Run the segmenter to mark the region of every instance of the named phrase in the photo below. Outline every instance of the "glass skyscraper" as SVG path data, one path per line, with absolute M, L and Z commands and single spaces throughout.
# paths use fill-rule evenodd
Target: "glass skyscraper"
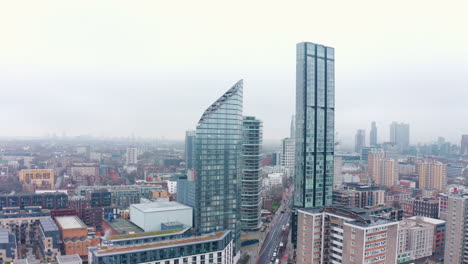
M 246 116 L 243 120 L 242 162 L 241 198 L 241 229 L 244 231 L 255 231 L 259 229 L 261 225 L 260 216 L 261 210 L 261 200 L 260 196 L 261 186 L 261 158 L 262 136 L 262 122 L 254 117 Z
M 296 71 L 296 131 L 295 180 L 294 203 L 295 207 L 310 207 L 328 205 L 332 203 L 334 148 L 334 125 L 335 97 L 334 92 L 335 88 L 334 73 L 334 48 L 306 42 L 297 44 Z
M 235 253 L 239 252 L 240 228 L 240 192 L 242 139 L 243 109 L 243 81 L 240 80 L 209 107 L 204 112 L 196 128 L 195 147 L 195 188 L 197 200 L 195 201 L 194 216 L 195 228 L 200 234 L 215 232 L 223 230 L 230 230 L 234 240 Z

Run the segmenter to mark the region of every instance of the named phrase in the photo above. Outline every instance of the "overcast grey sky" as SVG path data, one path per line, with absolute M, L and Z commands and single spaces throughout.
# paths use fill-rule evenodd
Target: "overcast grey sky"
M 244 78 L 244 114 L 256 116 L 264 121 L 264 138 L 277 139 L 288 136 L 290 120 L 295 108 L 295 44 L 304 40 L 335 47 L 336 61 L 336 128 L 342 140 L 351 144 L 356 130 L 363 127 L 369 132 L 371 120 L 376 120 L 379 128 L 379 140 L 388 140 L 388 126 L 393 120 L 411 123 L 411 141 L 427 142 L 441 135 L 458 144 L 462 133 L 468 134 L 468 23 L 466 1 L 163 1 L 3 1 L 0 5 L 0 73 L 1 100 L 0 107 L 0 136 L 31 136 L 66 131 L 67 135 L 87 134 L 112 136 L 129 135 L 183 139 L 185 130 L 194 128 L 203 111 L 237 80 Z

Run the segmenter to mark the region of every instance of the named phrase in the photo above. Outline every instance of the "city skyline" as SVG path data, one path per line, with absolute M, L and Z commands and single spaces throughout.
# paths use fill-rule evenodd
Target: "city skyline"
M 294 55 L 289 46 L 307 39 L 337 47 L 341 59 L 337 63 L 337 107 L 344 110 L 336 115 L 338 138 L 346 145 L 352 146 L 355 129 L 367 128 L 370 121 L 375 120 L 380 130 L 379 141 L 388 138 L 387 126 L 393 121 L 409 123 L 412 129 L 411 142 L 430 142 L 441 136 L 453 143 L 459 143 L 461 134 L 466 134 L 468 124 L 462 123 L 467 89 L 466 45 L 468 38 L 451 32 L 463 31 L 463 23 L 458 23 L 456 14 L 437 22 L 432 19 L 445 9 L 455 12 L 461 12 L 456 3 L 441 7 L 426 2 L 405 3 L 405 9 L 399 9 L 397 3 L 377 5 L 371 1 L 363 1 L 357 4 L 345 3 L 339 8 L 327 3 L 304 3 L 304 8 L 269 4 L 270 12 L 265 12 L 261 24 L 249 23 L 257 20 L 258 10 L 262 10 L 262 3 L 223 6 L 205 3 L 187 4 L 194 12 L 181 12 L 172 2 L 161 5 L 149 2 L 133 5 L 103 1 L 92 6 L 82 2 L 74 6 L 58 2 L 39 5 L 34 3 L 25 9 L 17 3 L 9 2 L 1 9 L 0 24 L 6 40 L 0 44 L 0 86 L 4 88 L 0 122 L 9 124 L 0 132 L 0 136 L 42 136 L 48 133 L 60 135 L 65 131 L 67 135 L 125 136 L 135 134 L 144 137 L 162 137 L 183 140 L 185 131 L 195 125 L 196 113 L 203 111 L 225 87 L 241 77 L 249 89 L 245 106 L 245 114 L 255 113 L 264 123 L 265 141 L 287 137 L 290 117 L 294 112 Z M 318 14 L 311 19 L 304 15 L 312 7 L 338 11 L 332 14 Z M 415 22 L 412 10 L 417 10 L 422 3 L 427 9 Z M 286 24 L 275 18 L 294 13 Z M 325 28 L 309 26 L 325 20 L 330 24 Z M 235 19 L 240 12 L 246 18 L 241 21 Z M 341 18 L 347 20 L 347 26 L 342 30 Z M 345 13 L 347 7 L 362 11 Z M 176 10 L 183 20 L 174 21 Z M 232 37 L 238 32 L 243 32 L 243 38 Z M 114 7 L 113 12 L 106 12 L 109 6 Z M 397 13 L 400 21 L 391 19 Z M 450 50 L 445 48 L 446 43 L 451 43 Z M 427 33 L 421 37 L 415 31 Z M 416 100 L 424 93 L 424 100 Z

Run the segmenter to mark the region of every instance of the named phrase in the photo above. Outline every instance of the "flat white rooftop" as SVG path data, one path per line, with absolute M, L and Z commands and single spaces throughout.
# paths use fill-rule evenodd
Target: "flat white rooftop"
M 418 220 L 433 224 L 437 225 L 446 223 L 446 221 L 438 219 L 431 218 L 422 216 L 414 216 L 409 218 L 409 219 L 414 220 Z
M 135 207 L 134 208 L 146 213 L 153 212 L 161 212 L 168 211 L 181 210 L 192 209 L 191 207 L 172 201 L 170 202 L 161 201 L 157 202 L 146 203 L 136 204 L 132 204 L 131 207 Z
M 65 216 L 61 217 L 56 217 L 56 220 L 58 223 L 62 228 L 63 229 L 70 229 L 87 228 L 87 226 L 76 216 Z
M 59 255 L 56 257 L 59 264 L 82 264 L 82 260 L 78 254 L 74 254 L 72 255 Z

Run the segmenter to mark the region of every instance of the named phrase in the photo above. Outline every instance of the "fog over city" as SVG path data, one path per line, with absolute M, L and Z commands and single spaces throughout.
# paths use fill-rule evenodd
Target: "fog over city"
M 388 140 L 390 122 L 395 121 L 409 123 L 411 128 L 411 143 L 435 141 L 439 135 L 458 145 L 461 134 L 468 132 L 467 112 L 468 84 L 468 44 L 466 11 L 468 5 L 463 1 L 362 1 L 321 2 L 301 1 L 294 2 L 250 1 L 221 2 L 215 1 L 78 1 L 33 1 L 27 2 L 7 1 L 0 4 L 0 84 L 1 90 L 0 119 L 2 126 L 0 136 L 41 136 L 54 133 L 58 135 L 130 136 L 153 137 L 182 140 L 186 130 L 194 129 L 203 111 L 239 79 L 244 79 L 245 115 L 253 114 L 264 122 L 264 139 L 275 140 L 288 136 L 291 117 L 295 111 L 295 46 L 297 42 L 310 41 L 334 47 L 336 56 L 336 130 L 343 145 L 351 145 L 357 129 L 370 130 L 371 121 L 377 121 L 380 141 Z

